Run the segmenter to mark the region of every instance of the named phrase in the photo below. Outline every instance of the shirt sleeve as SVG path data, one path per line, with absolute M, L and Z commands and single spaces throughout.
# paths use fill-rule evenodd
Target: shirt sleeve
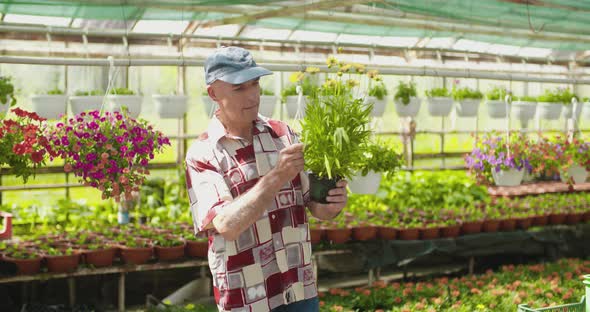
M 187 192 L 189 197 L 191 214 L 196 232 L 204 231 L 212 222 L 222 208 L 234 199 L 219 169 L 213 160 L 208 160 L 203 157 L 195 156 L 191 155 L 191 151 L 188 151 L 186 161 L 186 176 Z

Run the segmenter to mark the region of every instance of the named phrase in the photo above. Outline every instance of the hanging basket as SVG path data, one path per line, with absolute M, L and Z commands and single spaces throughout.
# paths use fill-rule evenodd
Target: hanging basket
M 563 117 L 567 119 L 569 118 L 573 118 L 573 114 L 574 104 L 572 103 L 566 105 L 562 105 L 563 107 L 563 111 L 562 109 L 563 115 Z M 577 103 L 576 106 L 576 119 L 580 120 L 579 119 L 581 115 L 582 110 L 582 106 L 585 105 L 581 103 Z
M 297 102 L 298 98 L 298 96 L 287 96 L 286 99 L 286 105 L 288 116 L 289 118 L 293 119 L 297 116 L 298 106 Z M 300 111 L 298 116 L 302 118 L 306 116 L 305 115 L 306 108 L 307 102 L 307 96 L 303 96 L 302 98 Z
M 492 168 L 492 176 L 496 185 L 499 186 L 515 186 L 520 185 L 523 179 L 524 175 L 524 169 L 519 170 L 514 168 L 511 168 L 507 170 L 501 170 L 497 172 Z
M 74 115 L 77 115 L 83 112 L 87 111 L 91 111 L 100 110 L 101 108 L 104 97 L 102 96 L 70 96 L 69 98 L 70 106 L 71 110 Z
M 488 100 L 487 103 L 487 108 L 489 117 L 492 118 L 498 119 L 499 118 L 505 118 L 507 115 L 507 106 L 505 102 L 500 100 Z
M 566 170 L 566 173 L 562 172 L 560 172 L 560 178 L 562 182 L 566 183 L 571 179 L 575 184 L 579 184 L 584 183 L 587 179 L 588 175 L 588 171 L 583 167 L 579 165 L 576 164 L 571 166 Z
M 583 107 L 582 111 L 583 115 L 583 118 L 590 120 L 590 101 L 587 101 L 582 104 L 578 104 L 582 107 Z
M 66 114 L 67 105 L 67 101 L 68 97 L 65 95 L 35 95 L 31 97 L 31 101 L 33 109 L 39 116 L 48 119 L 56 119 L 60 118 L 60 115 Z
M 455 102 L 457 103 L 456 108 L 456 112 L 457 116 L 462 117 L 476 117 L 478 114 L 479 108 L 481 101 L 481 99 L 466 99 L 461 101 Z
M 450 113 L 452 109 L 453 105 L 453 99 L 450 97 L 429 97 L 428 100 L 428 110 L 430 115 L 434 117 L 447 117 Z
M 259 113 L 264 116 L 269 118 L 273 116 L 275 109 L 277 101 L 277 96 L 261 95 L 260 98 Z
M 409 103 L 407 104 L 402 103 L 401 100 L 395 100 L 395 108 L 397 113 L 399 117 L 416 117 L 419 111 L 421 103 L 420 99 L 416 97 L 411 97 Z
M 384 114 L 386 107 L 387 102 L 386 98 L 380 99 L 376 97 L 372 96 L 367 96 L 364 100 L 365 103 L 371 103 L 373 104 L 373 108 L 371 112 L 371 116 L 374 117 L 382 117 Z
M 177 119 L 182 118 L 187 111 L 188 103 L 188 96 L 182 95 L 165 95 L 153 94 L 152 97 L 155 105 L 155 109 L 158 114 L 161 118 L 173 118 Z
M 382 176 L 381 173 L 375 172 L 370 170 L 367 175 L 363 176 L 360 174 L 355 175 L 349 183 L 349 187 L 352 192 L 356 194 L 374 194 L 378 191 Z
M 537 106 L 535 102 L 518 101 L 514 101 L 511 105 L 512 113 L 514 117 L 520 120 L 522 127 L 525 128 L 527 127 L 529 121 L 535 117 L 536 109 Z
M 543 102 L 539 102 L 537 111 L 538 109 L 537 115 L 538 113 L 538 118 L 548 120 L 558 120 L 560 117 L 562 110 L 563 105 L 560 103 Z
M 111 112 L 121 112 L 125 106 L 127 108 L 127 112 L 130 117 L 136 119 L 139 115 L 141 111 L 142 96 L 134 95 L 107 95 L 107 99 L 108 107 Z

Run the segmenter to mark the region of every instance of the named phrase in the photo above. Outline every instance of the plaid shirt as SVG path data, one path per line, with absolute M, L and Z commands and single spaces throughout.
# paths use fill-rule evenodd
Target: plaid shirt
M 305 208 L 308 196 L 309 185 L 307 175 L 303 172 L 290 182 L 283 186 L 273 201 L 256 223 L 247 228 L 235 241 L 226 240 L 213 229 L 204 230 L 221 210 L 235 198 L 246 192 L 255 185 L 257 181 L 276 165 L 279 151 L 297 141 L 297 137 L 287 125 L 279 121 L 270 120 L 260 115 L 254 123 L 253 144 L 228 134 L 218 118 L 213 117 L 207 131 L 191 147 L 186 156 L 187 174 L 187 185 L 193 222 L 197 232 L 206 231 L 209 238 L 208 260 L 212 275 L 215 299 L 220 311 L 268 311 L 282 305 L 316 297 L 317 289 L 311 259 L 311 249 L 309 229 Z

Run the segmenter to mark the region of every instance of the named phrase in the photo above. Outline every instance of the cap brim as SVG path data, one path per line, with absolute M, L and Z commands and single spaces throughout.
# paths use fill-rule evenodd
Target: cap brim
M 218 79 L 225 82 L 232 84 L 241 84 L 254 79 L 264 76 L 274 74 L 269 70 L 262 67 L 256 66 L 225 75 Z

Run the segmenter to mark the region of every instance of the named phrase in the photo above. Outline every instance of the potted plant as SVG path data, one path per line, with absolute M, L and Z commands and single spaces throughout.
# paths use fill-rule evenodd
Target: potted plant
M 297 117 L 302 118 L 305 116 L 306 110 L 306 106 L 308 102 L 308 97 L 314 95 L 317 89 L 317 78 L 311 77 L 303 72 L 292 73 L 289 79 L 291 83 L 288 87 L 282 90 L 281 95 L 281 99 L 286 105 L 288 117 L 292 119 Z M 310 67 L 305 71 L 313 75 L 316 73 L 316 68 Z M 301 90 L 302 97 L 299 99 L 298 89 Z
M 536 109 L 537 105 L 535 97 L 525 96 L 515 97 L 512 102 L 511 105 L 512 114 L 520 121 L 523 128 L 528 128 L 528 122 L 535 117 Z
M 86 91 L 76 91 L 73 96 L 69 96 L 70 107 L 73 114 L 77 115 L 83 112 L 88 111 L 100 110 L 103 104 L 104 96 L 105 91 L 96 89 L 98 90 Z
M 325 237 L 326 232 L 321 223 L 318 219 L 312 217 L 310 218 L 309 219 L 309 238 L 311 243 L 314 244 L 319 244 Z
M 453 105 L 453 100 L 450 93 L 448 89 L 443 87 L 444 88 L 435 88 L 425 91 L 425 96 L 427 97 L 428 105 L 428 110 L 431 116 L 438 117 L 447 117 L 450 113 L 452 109 Z
M 401 166 L 401 156 L 395 150 L 390 143 L 382 140 L 377 140 L 374 142 L 370 142 L 364 149 L 365 151 L 360 161 L 357 165 L 358 169 L 357 173 L 351 179 L 348 186 L 351 191 L 356 194 L 375 194 L 378 190 L 381 179 L 381 173 L 386 172 L 392 173 Z
M 313 201 L 324 203 L 329 190 L 335 187 L 337 181 L 344 178 L 350 178 L 355 171 L 357 160 L 363 158 L 364 148 L 368 143 L 371 133 L 369 128 L 371 105 L 365 105 L 362 99 L 354 98 L 349 90 L 341 87 L 342 83 L 338 79 L 332 83 L 328 81 L 322 86 L 318 92 L 308 98 L 308 103 L 305 115 L 301 121 L 302 130 L 301 139 L 306 146 L 304 153 L 306 169 L 311 171 L 310 176 L 310 194 Z
M 471 205 L 466 208 L 462 217 L 463 221 L 461 231 L 462 234 L 476 234 L 481 232 L 483 227 L 483 219 L 484 215 L 480 208 Z
M 165 261 L 169 261 L 178 259 L 184 256 L 185 246 L 185 241 L 178 237 L 173 235 L 159 235 L 153 238 L 152 244 L 154 245 L 154 249 L 155 255 L 158 260 Z
M 114 198 L 118 203 L 122 197 L 129 200 L 133 198 L 132 192 L 137 192 L 149 173 L 148 167 L 149 161 L 155 157 L 155 153 L 161 152 L 166 145 L 170 145 L 168 138 L 164 137 L 162 133 L 156 130 L 144 120 L 127 118 L 117 112 L 111 113 L 106 111 L 102 117 L 99 111 L 93 111 L 88 113 L 82 113 L 72 118 L 64 117 L 61 122 L 48 128 L 46 133 L 49 143 L 49 151 L 52 157 L 59 157 L 65 160 L 64 170 L 75 174 L 81 182 L 101 191 L 103 199 Z
M 119 241 L 120 245 L 119 247 L 122 261 L 127 264 L 135 264 L 133 265 L 143 264 L 147 262 L 152 258 L 153 252 L 153 246 L 148 239 L 133 237 L 134 236 L 123 237 L 124 241 L 123 242 Z
M 109 110 L 112 112 L 121 112 L 123 108 L 126 108 L 127 112 L 131 118 L 137 118 L 141 112 L 142 96 L 136 95 L 134 91 L 126 88 L 113 88 L 107 96 L 107 101 L 109 105 Z
M 22 275 L 26 275 L 35 274 L 39 272 L 41 267 L 42 257 L 37 253 L 32 250 L 22 247 L 17 244 L 12 245 L 7 245 L 0 256 L 0 259 L 7 262 L 14 263 L 17 268 L 17 274 Z
M 369 79 L 369 84 L 367 96 L 365 99 L 365 103 L 372 103 L 373 107 L 371 112 L 371 116 L 376 117 L 382 117 L 385 111 L 387 100 L 388 91 L 382 79 L 377 70 L 372 70 L 366 73 Z
M 47 152 L 50 151 L 50 145 L 44 134 L 46 127 L 45 119 L 41 118 L 35 113 L 28 112 L 18 108 L 14 108 L 10 111 L 17 117 L 5 120 L 0 125 L 0 166 L 5 165 L 9 166 L 17 177 L 22 177 L 23 183 L 27 183 L 29 176 L 34 175 L 37 168 L 44 165 L 47 157 Z
M 209 96 L 207 89 L 205 88 L 202 94 L 201 98 L 203 105 L 204 111 L 207 115 L 207 116 L 211 118 L 215 112 L 217 108 L 217 103 L 212 100 Z
M 547 120 L 556 120 L 560 117 L 564 103 L 562 103 L 562 100 L 558 93 L 550 90 L 546 89 L 543 94 L 537 97 L 538 105 L 538 117 Z
M 416 86 L 413 81 L 407 82 L 399 81 L 396 93 L 394 97 L 395 106 L 397 113 L 399 117 L 416 117 L 419 111 L 420 107 L 420 100 L 417 96 Z
M 452 95 L 454 100 L 457 104 L 456 108 L 456 112 L 457 116 L 464 117 L 476 117 L 478 113 L 480 103 L 483 97 L 483 95 L 479 90 L 475 90 L 468 87 L 460 88 L 454 86 L 452 91 Z
M 578 103 L 578 99 L 576 95 L 568 88 L 558 88 L 555 92 L 559 98 L 561 103 L 564 105 L 563 112 L 563 117 L 567 119 L 569 118 L 573 118 L 574 102 L 575 104 L 575 108 L 576 112 L 575 115 L 577 120 L 579 120 L 581 114 L 582 108 L 583 103 Z
M 197 236 L 193 231 L 189 230 L 184 232 L 183 237 L 186 243 L 186 252 L 187 256 L 192 257 L 207 258 L 208 250 L 208 237 Z
M 105 267 L 112 266 L 113 261 L 117 252 L 117 248 L 110 246 L 103 241 L 99 240 L 97 241 L 93 241 L 87 245 L 83 248 L 82 255 L 86 264 L 91 265 L 94 267 Z
M 66 249 L 62 249 L 50 247 L 44 247 L 45 257 L 47 267 L 49 272 L 62 273 L 68 272 L 72 272 L 76 270 L 78 266 L 80 258 L 80 254 L 79 254 L 71 248 Z
M 466 156 L 466 164 L 470 171 L 475 173 L 476 177 L 481 181 L 494 181 L 497 186 L 513 186 L 520 185 L 523 178 L 525 169 L 530 168 L 530 164 L 528 162 L 523 151 L 523 147 L 520 143 L 520 134 L 513 134 L 509 144 L 506 140 L 505 136 L 500 136 L 494 133 L 484 135 L 481 139 L 476 141 L 476 146 L 470 154 Z
M 0 76 L 0 118 L 1 120 L 8 111 L 10 107 L 16 105 L 15 90 L 10 77 Z
M 271 90 L 260 88 L 260 98 L 259 113 L 269 118 L 273 116 L 274 112 L 276 106 L 277 98 L 272 90 Z
M 559 160 L 560 166 L 559 171 L 561 180 L 565 183 L 576 184 L 584 183 L 588 176 L 588 169 L 590 169 L 590 143 L 585 142 L 579 138 L 573 138 L 573 140 L 558 136 L 554 140 L 553 148 L 556 149 L 554 153 Z
M 488 110 L 488 115 L 492 118 L 505 118 L 507 114 L 507 105 L 505 101 L 507 93 L 506 89 L 503 87 L 496 86 L 486 93 L 487 106 Z
M 155 105 L 155 109 L 158 114 L 160 118 L 172 118 L 177 119 L 182 118 L 187 111 L 188 107 L 188 96 L 174 92 L 165 93 L 161 91 L 161 93 L 151 95 Z
M 31 96 L 31 100 L 34 111 L 41 117 L 48 119 L 58 119 L 61 115 L 66 114 L 67 105 L 67 101 L 68 97 L 63 93 L 65 92 L 59 89 L 60 88 L 56 88 L 48 91 L 43 95 L 35 95 Z
M 350 239 L 352 234 L 352 230 L 347 223 L 349 223 L 344 216 L 346 214 L 340 214 L 342 215 L 331 221 L 330 225 L 326 229 L 326 238 L 331 242 L 335 244 L 340 244 L 348 242 Z

